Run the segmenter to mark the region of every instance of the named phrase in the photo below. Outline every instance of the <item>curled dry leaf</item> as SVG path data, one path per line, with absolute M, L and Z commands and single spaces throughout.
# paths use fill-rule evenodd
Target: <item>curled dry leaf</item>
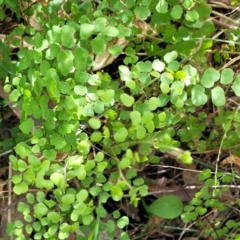
M 95 61 L 94 59 L 95 65 L 93 67 L 93 71 L 97 71 L 104 68 L 105 67 L 111 64 L 119 55 L 117 56 L 113 56 L 108 52 L 108 48 L 111 46 L 116 45 L 121 46 L 123 50 L 128 44 L 130 42 L 128 41 L 124 38 L 120 38 L 118 39 L 116 38 L 107 44 L 106 50 L 102 55 L 98 56 L 96 56 Z
M 93 67 L 93 71 L 97 71 L 111 64 L 119 55 L 115 56 L 113 56 L 109 53 L 108 49 L 110 46 L 117 45 L 122 47 L 122 49 L 125 49 L 127 46 L 129 42 L 124 38 L 114 38 L 112 41 L 107 44 L 107 46 L 106 50 L 102 55 L 98 56 L 96 56 L 95 61 L 94 59 L 95 64 Z M 147 37 L 145 36 L 152 37 L 153 37 L 157 35 L 157 33 L 156 29 L 152 28 L 149 24 L 141 20 L 137 19 L 136 18 L 135 25 L 135 26 L 139 28 L 141 33 L 137 34 L 137 37 L 144 40 Z M 151 34 L 149 35 L 148 33 L 150 32 Z
M 222 161 L 220 166 L 223 167 L 228 164 L 233 164 L 237 165 L 238 169 L 237 167 L 238 172 L 240 169 L 240 158 L 238 156 L 231 154 L 230 156 L 226 158 Z

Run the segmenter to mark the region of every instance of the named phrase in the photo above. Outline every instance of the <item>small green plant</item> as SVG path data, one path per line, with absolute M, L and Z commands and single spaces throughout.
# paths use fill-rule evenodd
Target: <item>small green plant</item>
M 206 236 L 210 236 L 214 238 L 214 239 L 218 239 L 224 236 L 230 232 L 230 229 L 239 227 L 239 223 L 233 220 L 229 220 L 224 223 L 226 224 L 221 224 L 218 222 L 212 223 L 206 218 L 204 218 L 205 214 L 207 213 L 209 208 L 214 209 L 214 211 L 224 212 L 228 208 L 225 204 L 218 199 L 220 197 L 230 189 L 226 185 L 221 187 L 220 183 L 225 184 L 231 183 L 233 179 L 234 175 L 230 174 L 225 175 L 224 173 L 219 172 L 217 175 L 217 183 L 216 178 L 212 176 L 211 170 L 207 169 L 199 174 L 199 180 L 204 181 L 204 185 L 200 191 L 196 193 L 194 198 L 191 200 L 190 204 L 185 206 L 183 210 L 183 214 L 181 216 L 183 222 L 188 223 L 196 220 L 198 225 L 203 227 L 207 222 L 212 227 L 203 229 Z M 231 193 L 227 192 L 230 199 Z M 239 203 L 236 201 L 233 205 Z M 230 236 L 226 239 L 232 239 Z

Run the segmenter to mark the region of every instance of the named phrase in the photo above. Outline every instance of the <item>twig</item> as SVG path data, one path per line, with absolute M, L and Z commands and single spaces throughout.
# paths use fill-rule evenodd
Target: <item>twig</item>
M 211 19 L 215 24 L 221 27 L 229 29 L 237 30 L 239 28 L 236 26 L 230 25 L 226 23 L 219 21 L 215 19 Z
M 238 23 L 229 17 L 227 17 L 227 16 L 222 14 L 218 12 L 213 10 L 212 13 L 226 20 L 227 21 L 232 23 L 236 26 L 240 25 L 238 24 L 240 23 Z
M 240 56 L 238 56 L 232 59 L 223 66 L 219 71 L 220 71 L 226 68 L 239 60 L 240 60 Z
M 8 206 L 11 206 L 12 202 L 12 181 L 9 181 L 8 184 Z M 11 179 L 13 174 L 12 173 L 12 165 L 10 161 L 9 162 L 9 171 L 8 178 Z M 12 222 L 11 221 L 12 215 L 12 210 L 13 209 L 9 208 L 8 213 L 8 223 Z

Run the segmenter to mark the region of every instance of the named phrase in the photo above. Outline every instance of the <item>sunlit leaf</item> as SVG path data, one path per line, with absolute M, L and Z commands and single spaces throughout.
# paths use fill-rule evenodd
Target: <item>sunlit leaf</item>
M 230 68 L 226 68 L 221 72 L 221 76 L 220 81 L 222 84 L 230 84 L 232 82 L 234 74 L 233 70 Z
M 83 23 L 80 27 L 80 37 L 81 39 L 85 39 L 89 38 L 92 34 L 94 30 L 94 25 L 85 23 Z
M 173 52 L 166 53 L 164 56 L 164 58 L 165 62 L 169 63 L 174 60 L 178 57 L 178 53 L 175 51 L 171 51 Z
M 211 88 L 214 84 L 215 82 L 219 80 L 220 76 L 220 75 L 219 71 L 216 70 L 212 68 L 208 68 L 204 73 L 201 79 L 201 81 L 202 85 L 206 88 Z
M 110 37 L 116 37 L 119 33 L 119 31 L 116 27 L 112 26 L 107 26 L 102 30 L 103 34 L 104 34 Z
M 73 27 L 66 25 L 64 25 L 61 30 L 61 43 L 66 47 L 71 48 L 74 46 L 75 38 L 74 40 L 75 29 Z
M 34 121 L 33 120 L 29 118 L 30 119 L 28 119 L 20 124 L 19 128 L 20 128 L 23 133 L 26 134 L 30 133 L 30 132 L 32 129 L 34 125 Z
M 182 15 L 183 11 L 182 7 L 180 5 L 177 5 L 173 6 L 173 7 L 171 11 L 171 15 L 173 19 L 180 19 Z
M 14 193 L 18 195 L 25 193 L 28 191 L 28 186 L 25 182 L 21 182 L 21 183 L 16 184 L 13 188 Z
M 141 116 L 141 114 L 137 111 L 132 111 L 130 114 L 131 119 L 133 124 L 138 124 L 142 121 Z
M 220 107 L 220 106 L 224 106 L 226 104 L 226 100 L 225 93 L 223 89 L 220 87 L 218 86 L 216 87 L 211 90 L 212 100 L 214 105 Z
M 90 118 L 88 122 L 91 128 L 94 129 L 99 129 L 101 126 L 102 125 L 100 120 L 97 118 Z
M 120 98 L 122 102 L 126 107 L 130 107 L 134 104 L 135 100 L 133 97 L 128 95 L 129 94 L 124 93 L 120 95 Z
M 148 106 L 149 110 L 154 110 L 158 108 L 160 103 L 158 98 L 154 97 L 151 97 L 148 102 Z
M 165 67 L 165 63 L 157 59 L 153 61 L 152 66 L 154 70 L 161 72 L 163 71 Z
M 99 32 L 103 30 L 101 29 L 104 29 L 106 25 L 107 21 L 107 19 L 103 17 L 100 17 L 96 19 L 93 23 L 94 27 L 94 31 Z
M 134 8 L 134 13 L 139 16 L 140 19 L 145 19 L 150 16 L 151 12 L 149 9 L 142 6 L 136 6 L 138 7 Z
M 205 90 L 202 86 L 198 85 L 195 85 L 192 89 L 191 93 L 192 93 L 191 97 L 192 101 L 195 106 L 200 106 L 206 104 L 208 99 L 206 93 L 205 95 Z
M 128 135 L 128 132 L 126 128 L 122 128 L 118 130 L 114 135 L 114 140 L 117 142 L 124 142 L 126 139 Z
M 65 187 L 66 183 L 66 181 L 64 175 L 63 175 L 59 173 L 55 172 L 56 173 L 52 173 L 50 177 L 50 180 L 58 187 L 62 189 Z
M 106 48 L 106 44 L 104 40 L 102 39 L 104 38 L 98 37 L 94 38 L 91 42 L 91 45 L 95 54 L 98 55 L 99 55 L 103 54 Z
M 168 11 L 168 5 L 167 1 L 163 0 L 159 0 L 159 1 L 156 7 L 157 12 L 162 13 L 167 13 Z
M 199 16 L 198 12 L 195 10 L 191 10 L 193 11 L 187 11 L 186 16 L 185 15 L 186 20 L 190 21 L 191 22 L 198 20 Z
M 58 134 L 54 133 L 50 138 L 50 141 L 52 145 L 56 147 L 56 149 L 60 149 L 64 147 L 65 147 L 66 143 L 65 139 Z

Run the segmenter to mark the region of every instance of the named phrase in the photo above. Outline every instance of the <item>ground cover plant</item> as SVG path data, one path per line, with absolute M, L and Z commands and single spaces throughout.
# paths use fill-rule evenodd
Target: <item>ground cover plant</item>
M 200 0 L 138 0 L 117 1 L 113 0 L 20 1 L 0 0 L 1 32 L 0 36 L 1 52 L 0 64 L 1 128 L 1 211 L 1 239 L 95 239 L 185 239 L 189 237 L 197 239 L 240 239 L 238 200 L 240 155 L 239 148 L 240 136 L 238 131 L 240 119 L 239 109 L 240 77 L 238 72 L 239 56 L 239 38 L 237 2 L 217 4 Z

